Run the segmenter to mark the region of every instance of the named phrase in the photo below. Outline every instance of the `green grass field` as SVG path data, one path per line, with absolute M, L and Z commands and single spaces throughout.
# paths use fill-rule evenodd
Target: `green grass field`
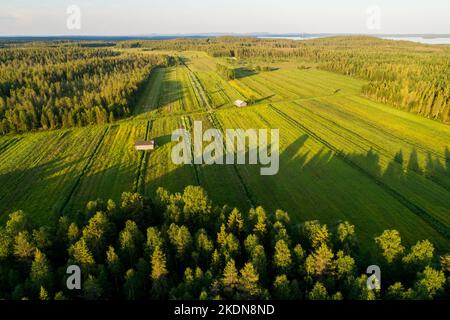
M 270 210 L 285 209 L 298 221 L 316 219 L 331 225 L 346 219 L 356 225 L 363 244 L 369 244 L 374 236 L 386 229 L 394 228 L 400 231 L 404 240 L 409 243 L 426 238 L 432 240 L 440 250 L 450 249 L 450 127 L 364 98 L 359 95 L 363 81 L 314 69 L 299 70 L 297 61 L 274 64 L 277 70 L 245 75 L 228 82 L 215 72 L 216 61 L 203 53 L 185 52 L 179 54 L 185 63 L 169 68 L 159 68 L 153 71 L 132 117 L 110 125 L 0 137 L 0 220 L 5 221 L 9 212 L 20 209 L 28 212 L 37 224 L 47 224 L 61 213 L 75 213 L 83 209 L 87 201 L 99 198 L 112 198 L 118 202 L 123 191 L 139 191 L 151 197 L 158 186 L 163 186 L 172 191 L 181 191 L 186 185 L 202 185 L 218 205 L 228 204 L 247 210 L 253 205 L 261 205 Z M 192 165 L 176 166 L 170 160 L 172 130 L 182 127 L 190 128 L 194 120 L 202 120 L 204 127 L 237 128 L 280 128 L 280 170 L 277 176 L 260 176 L 258 166 L 242 165 Z M 137 153 L 133 147 L 135 139 L 156 139 L 159 148 L 151 153 Z M 254 106 L 236 110 L 232 105 L 233 100 L 255 98 Z

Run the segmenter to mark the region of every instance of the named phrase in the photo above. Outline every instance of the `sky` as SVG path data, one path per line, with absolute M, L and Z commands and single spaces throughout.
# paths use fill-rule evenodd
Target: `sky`
M 450 34 L 450 0 L 270 0 L 101 0 L 0 0 L 0 36 L 23 35 L 133 35 L 207 33 L 213 32 L 240 33 L 266 32 L 273 33 L 350 33 L 373 34 Z M 77 6 L 80 10 L 79 18 L 67 13 L 67 8 L 72 5 Z

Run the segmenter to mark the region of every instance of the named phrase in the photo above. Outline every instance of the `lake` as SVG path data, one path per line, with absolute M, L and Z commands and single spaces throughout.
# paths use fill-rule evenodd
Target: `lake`
M 381 38 L 390 40 L 403 41 L 409 41 L 421 43 L 426 44 L 450 44 L 450 37 L 448 38 L 435 38 L 415 37 L 407 37 L 397 36 L 393 36 L 391 37 L 381 37 Z
M 450 44 L 450 37 L 444 38 L 445 37 L 431 38 L 427 38 L 418 36 L 414 37 L 398 36 L 388 36 L 384 37 L 380 37 L 380 38 L 389 40 L 404 41 L 409 41 L 426 44 Z M 322 36 L 300 37 L 290 37 L 288 36 L 284 37 L 282 36 L 278 37 L 274 36 L 270 37 L 266 37 L 262 36 L 264 37 L 259 37 L 257 38 L 268 39 L 284 39 L 300 41 L 320 38 L 324 37 L 328 37 L 326 36 Z M 331 36 L 333 35 L 328 35 Z

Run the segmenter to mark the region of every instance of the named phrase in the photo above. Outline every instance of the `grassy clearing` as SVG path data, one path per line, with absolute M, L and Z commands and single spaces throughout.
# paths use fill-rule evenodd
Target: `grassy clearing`
M 157 150 L 150 153 L 147 157 L 145 168 L 145 172 L 141 172 L 144 178 L 145 190 L 145 194 L 152 197 L 157 188 L 161 186 L 172 192 L 179 192 L 189 185 L 197 185 L 195 174 L 193 167 L 189 165 L 176 165 L 171 162 L 171 149 L 175 143 L 171 141 L 171 133 L 176 129 L 183 127 L 183 123 L 181 117 L 169 117 L 165 118 L 157 119 L 152 123 L 152 126 L 149 139 L 155 139 L 158 146 Z
M 93 195 L 97 198 L 119 200 L 122 192 L 127 191 L 131 191 L 135 188 L 136 178 L 139 168 L 140 153 L 134 149 L 134 144 L 136 140 L 145 138 L 146 122 L 138 123 L 140 122 L 111 126 L 102 141 L 97 152 L 89 165 L 85 173 L 81 178 L 68 204 L 65 209 L 65 212 L 73 212 L 82 209 L 81 205 L 93 199 Z
M 1 220 L 7 219 L 5 213 L 21 209 L 29 213 L 35 222 L 44 224 L 49 222 L 61 209 L 67 196 L 77 182 L 78 178 L 89 160 L 105 129 L 101 127 L 90 127 L 88 128 L 22 135 L 21 140 L 0 154 L 0 204 Z
M 234 165 L 198 165 L 198 171 L 199 181 L 200 185 L 208 191 L 215 203 L 222 204 L 227 204 L 231 206 L 236 206 L 246 210 L 249 209 L 251 201 L 246 193 L 244 182 L 240 180 L 238 174 Z M 210 128 L 218 128 L 218 125 L 213 122 L 215 122 L 214 115 L 210 114 L 202 114 L 204 115 L 192 116 L 189 121 L 193 124 L 194 121 L 201 121 L 203 126 L 204 131 Z M 206 142 L 207 143 L 203 143 L 203 148 L 210 144 Z
M 185 56 L 186 64 L 189 68 L 197 77 L 201 83 L 206 95 L 208 96 L 209 100 L 214 108 L 227 107 L 232 106 L 234 101 L 240 99 L 245 99 L 245 97 L 234 87 L 232 82 L 225 81 L 224 79 L 215 72 L 216 62 L 214 59 L 203 55 L 198 57 L 192 54 Z
M 138 102 L 135 108 L 135 116 L 138 116 L 154 110 L 158 108 L 158 105 L 160 97 L 160 93 L 163 80 L 165 74 L 167 70 L 162 68 L 157 68 L 153 70 L 153 71 L 145 87 L 142 92 Z

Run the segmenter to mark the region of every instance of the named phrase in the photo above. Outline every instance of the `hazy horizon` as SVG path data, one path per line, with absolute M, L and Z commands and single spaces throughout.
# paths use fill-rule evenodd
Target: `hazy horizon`
M 178 0 L 165 1 L 161 0 L 144 1 L 140 0 L 129 0 L 125 3 L 118 0 L 43 0 L 37 3 L 31 0 L 3 0 L 0 4 L 0 36 L 128 36 L 220 33 L 231 34 L 247 34 L 262 33 L 281 34 L 292 33 L 363 34 L 379 35 L 384 34 L 450 34 L 450 3 L 446 0 L 399 0 L 394 3 L 387 0 L 369 1 L 345 0 L 338 3 L 331 0 L 318 0 L 311 2 L 292 0 L 249 0 L 245 1 L 231 0 L 217 0 L 213 1 L 199 0 L 184 1 Z M 80 10 L 80 28 L 75 30 L 67 27 L 68 14 L 66 8 L 75 4 Z M 379 21 L 374 25 L 368 21 L 374 17 Z
M 131 34 L 111 34 L 107 35 L 103 34 L 38 34 L 22 34 L 0 35 L 0 38 L 19 38 L 23 37 L 30 38 L 36 37 L 37 38 L 55 37 L 68 38 L 86 38 L 90 37 L 107 38 L 118 38 L 161 37 L 173 37 L 177 36 L 184 37 L 189 37 L 226 36 L 270 36 L 277 37 L 290 36 L 294 37 L 303 35 L 308 36 L 314 36 L 318 35 L 329 36 L 343 36 L 347 35 L 352 36 L 373 36 L 377 37 L 382 36 L 393 36 L 406 37 L 423 36 L 450 37 L 450 33 L 381 33 L 377 34 L 373 33 L 339 33 L 325 32 L 317 33 L 295 32 L 276 33 L 270 32 L 248 32 L 244 33 L 224 32 L 209 32 L 185 33 L 179 32 L 181 33 L 165 33 Z

